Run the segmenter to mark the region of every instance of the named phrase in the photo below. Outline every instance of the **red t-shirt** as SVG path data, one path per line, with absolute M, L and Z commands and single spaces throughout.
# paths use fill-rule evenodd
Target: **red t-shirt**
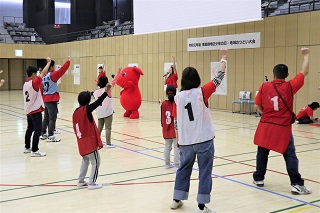
M 302 108 L 297 115 L 297 119 L 299 119 L 303 117 L 307 118 L 308 117 L 313 117 L 313 111 L 309 106 L 305 106 L 307 107 Z
M 105 71 L 102 71 L 98 76 L 96 82 L 98 85 L 99 83 L 100 77 L 105 76 L 106 76 L 106 75 Z
M 165 139 L 169 139 L 176 138 L 174 127 L 174 119 L 172 115 L 173 104 L 174 105 L 175 105 L 174 102 L 171 102 L 167 100 L 161 103 L 161 121 L 163 137 Z
M 178 78 L 178 75 L 177 74 L 173 74 L 169 76 L 166 80 L 166 82 L 167 86 L 172 85 L 177 88 L 178 88 L 177 82 Z

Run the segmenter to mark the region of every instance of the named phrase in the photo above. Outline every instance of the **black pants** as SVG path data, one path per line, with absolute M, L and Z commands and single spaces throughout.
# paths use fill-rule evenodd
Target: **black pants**
M 42 116 L 41 112 L 37 112 L 39 113 L 32 114 L 28 116 L 27 117 L 27 122 L 28 124 L 25 136 L 25 148 L 28 149 L 30 148 L 31 137 L 33 132 L 34 132 L 33 136 L 32 145 L 32 151 L 35 152 L 39 150 L 38 146 L 39 142 L 39 138 L 41 134 L 42 122 Z
M 299 121 L 299 124 L 309 124 L 314 122 L 309 118 L 311 117 L 303 117 L 299 119 L 296 120 Z
M 45 102 L 44 104 L 45 106 L 43 123 L 42 124 L 42 134 L 45 134 L 46 132 L 47 126 L 48 128 L 48 136 L 53 136 L 56 125 L 57 114 L 58 110 L 57 102 Z
M 293 136 L 291 135 L 290 141 L 288 146 L 287 149 L 283 155 L 285 161 L 288 174 L 290 178 L 291 185 L 299 185 L 303 186 L 304 184 L 304 180 L 302 179 L 300 174 L 298 170 L 298 165 L 299 161 L 296 155 Z M 254 180 L 259 181 L 260 181 L 264 180 L 267 169 L 268 157 L 270 150 L 262 147 L 258 146 L 258 150 L 256 158 L 256 170 L 253 175 Z

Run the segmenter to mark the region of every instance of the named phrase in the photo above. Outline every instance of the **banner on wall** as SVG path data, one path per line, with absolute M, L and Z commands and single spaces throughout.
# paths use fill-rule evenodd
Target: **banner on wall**
M 193 38 L 189 38 L 187 43 L 188 47 L 188 51 L 194 51 L 215 50 L 220 50 L 221 48 L 228 49 L 233 49 L 254 48 L 259 48 L 260 46 L 260 31 L 255 33 L 236 34 L 230 35 L 217 36 L 207 37 Z
M 215 93 L 212 94 L 219 95 L 227 95 L 227 69 L 226 67 L 225 74 L 224 78 L 221 83 L 216 89 Z M 221 63 L 222 62 L 211 62 L 211 79 L 212 79 L 217 76 L 218 70 L 219 72 L 219 67 Z
M 73 72 L 74 76 L 74 84 L 76 85 L 80 85 L 80 64 L 74 64 L 74 68 Z

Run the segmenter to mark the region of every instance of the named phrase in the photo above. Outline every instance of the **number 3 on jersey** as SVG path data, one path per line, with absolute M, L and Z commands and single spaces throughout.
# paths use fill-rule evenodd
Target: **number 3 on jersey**
M 77 122 L 76 124 L 76 134 L 79 139 L 81 139 L 82 135 L 79 128 L 79 124 Z
M 171 112 L 170 111 L 166 111 L 165 113 L 166 117 L 166 124 L 169 125 L 172 121 L 171 116 Z

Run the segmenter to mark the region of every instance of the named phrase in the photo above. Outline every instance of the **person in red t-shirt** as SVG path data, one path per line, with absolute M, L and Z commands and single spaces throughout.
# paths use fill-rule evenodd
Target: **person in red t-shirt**
M 60 142 L 61 139 L 54 136 L 54 131 L 56 126 L 56 122 L 58 110 L 58 103 L 60 99 L 58 88 L 58 81 L 66 72 L 70 65 L 70 56 L 68 56 L 68 59 L 60 69 L 56 71 L 54 71 L 55 62 L 52 60 L 49 68 L 49 72 L 44 76 L 42 80 L 43 96 L 44 106 L 45 104 L 44 116 L 42 126 L 42 133 L 40 139 L 47 139 L 47 142 Z M 48 134 L 45 133 L 48 127 Z
M 166 89 L 166 94 L 168 98 L 168 100 L 163 101 L 161 105 L 161 122 L 163 137 L 165 139 L 164 156 L 165 168 L 168 169 L 172 168 L 171 164 L 170 163 L 170 153 L 172 149 L 172 145 L 174 148 L 174 169 L 177 170 L 180 164 L 180 160 L 179 149 L 177 146 L 176 140 L 176 136 L 174 126 L 174 119 L 172 115 L 172 111 L 174 103 L 174 97 L 176 94 L 176 89 L 173 85 L 169 85 Z
M 165 78 L 164 81 L 164 85 L 168 85 L 166 86 L 172 85 L 176 88 L 178 88 L 177 82 L 178 78 L 177 69 L 176 71 L 175 57 L 172 56 L 173 60 L 173 64 L 167 72 L 163 77 Z
M 98 69 L 100 70 L 98 71 L 99 73 L 96 80 L 95 80 L 98 87 L 99 85 L 99 83 L 100 77 L 105 76 L 106 76 L 105 68 L 104 61 L 103 62 L 103 66 L 100 66 Z
M 270 150 L 278 152 L 282 154 L 286 163 L 287 171 L 290 178 L 291 186 L 291 193 L 295 195 L 304 194 L 310 194 L 312 191 L 304 186 L 304 182 L 298 170 L 298 163 L 299 161 L 296 155 L 291 125 L 293 102 L 293 95 L 303 86 L 305 77 L 309 71 L 309 48 L 300 48 L 304 58 L 302 66 L 302 71 L 289 81 L 285 81 L 289 74 L 287 65 L 281 64 L 276 65 L 273 70 L 274 78 L 273 82 L 267 82 L 263 83 L 258 92 L 255 99 L 255 105 L 257 110 L 262 113 L 262 115 L 254 136 L 254 144 L 258 145 L 258 149 L 256 157 L 256 170 L 253 174 L 254 184 L 260 187 L 264 187 L 264 180 L 267 169 L 268 157 Z M 290 112 L 282 100 L 283 99 L 290 108 Z M 280 98 L 275 88 L 276 87 L 282 97 Z
M 46 75 L 51 62 L 51 60 L 48 56 L 47 60 L 47 64 L 42 71 L 38 77 L 37 74 L 38 69 L 36 67 L 30 66 L 27 69 L 27 73 L 28 77 L 25 82 L 23 86 L 24 106 L 25 112 L 27 116 L 27 124 L 28 122 L 27 129 L 25 135 L 25 146 L 24 153 L 30 153 L 31 157 L 41 157 L 46 156 L 46 152 L 40 152 L 38 146 L 39 142 L 39 138 L 41 134 L 42 122 L 42 111 L 44 111 L 44 105 L 41 93 L 41 89 L 40 89 L 43 76 Z M 33 133 L 32 148 L 31 145 L 31 137 Z
M 72 118 L 74 132 L 77 138 L 79 154 L 82 156 L 82 162 L 80 170 L 80 174 L 78 180 L 77 186 L 80 187 L 87 186 L 88 190 L 94 189 L 98 189 L 102 187 L 102 184 L 96 184 L 97 177 L 100 164 L 100 158 L 99 151 L 103 146 L 99 132 L 96 124 L 92 114 L 92 111 L 99 107 L 107 96 L 111 88 L 111 84 L 107 84 L 105 88 L 105 92 L 94 102 L 90 104 L 91 97 L 90 92 L 86 91 L 79 93 L 78 98 L 79 106 L 74 112 Z M 88 184 L 85 180 L 85 178 L 90 161 L 92 167 L 90 176 Z
M 302 124 L 319 123 L 320 121 L 318 119 L 313 117 L 313 112 L 317 110 L 319 107 L 319 103 L 317 102 L 312 102 L 312 103 L 300 110 L 296 117 L 298 124 Z

